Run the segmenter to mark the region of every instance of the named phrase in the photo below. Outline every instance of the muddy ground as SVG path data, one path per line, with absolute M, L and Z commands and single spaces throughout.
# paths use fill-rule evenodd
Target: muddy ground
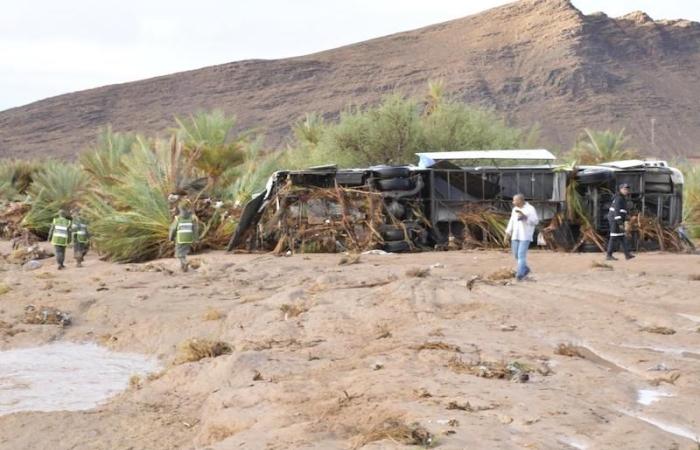
M 367 449 L 412 448 L 395 439 L 372 440 L 371 431 L 390 417 L 410 426 L 416 421 L 433 435 L 433 447 L 445 449 L 558 449 L 563 448 L 628 449 L 698 449 L 693 437 L 700 434 L 700 280 L 700 256 L 646 253 L 636 259 L 611 263 L 612 269 L 593 267 L 600 254 L 531 253 L 535 281 L 516 283 L 469 281 L 511 265 L 508 254 L 496 250 L 402 255 L 363 255 L 357 264 L 339 265 L 342 255 L 296 255 L 289 257 L 213 253 L 197 256 L 202 266 L 186 274 L 177 273 L 174 259 L 134 265 L 115 265 L 90 256 L 85 267 L 58 272 L 49 260 L 39 270 L 25 271 L 15 265 L 3 264 L 0 279 L 10 290 L 0 296 L 0 350 L 33 346 L 54 341 L 97 342 L 115 350 L 157 355 L 164 371 L 142 380 L 104 405 L 84 412 L 27 412 L 0 416 L 0 449 L 345 449 L 355 447 Z M 179 344 L 190 337 L 226 341 L 234 349 L 231 354 L 173 366 Z M 24 306 L 30 304 L 51 306 L 72 313 L 72 326 L 21 324 Z M 639 402 L 639 390 L 660 391 L 665 397 L 646 405 Z M 488 378 L 497 374 L 505 367 L 505 378 Z

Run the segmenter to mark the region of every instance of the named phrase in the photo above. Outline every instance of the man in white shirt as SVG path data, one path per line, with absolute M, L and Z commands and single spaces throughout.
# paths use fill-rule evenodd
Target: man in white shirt
M 513 197 L 512 203 L 514 207 L 506 230 L 506 239 L 510 239 L 513 254 L 517 262 L 516 280 L 520 281 L 526 277 L 531 271 L 527 264 L 527 252 L 532 241 L 535 228 L 539 221 L 536 210 L 533 206 L 526 202 L 523 194 L 518 194 Z

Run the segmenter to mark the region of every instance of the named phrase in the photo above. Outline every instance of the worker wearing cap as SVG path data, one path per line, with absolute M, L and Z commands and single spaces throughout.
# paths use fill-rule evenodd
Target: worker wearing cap
M 618 246 L 618 242 L 622 243 L 624 253 L 627 260 L 634 258 L 630 251 L 629 244 L 626 235 L 624 225 L 628 218 L 629 213 L 627 203 L 627 197 L 630 192 L 630 188 L 629 184 L 621 184 L 617 192 L 613 198 L 607 217 L 609 222 L 610 234 L 607 251 L 607 260 L 618 260 L 612 255 Z
M 66 248 L 70 242 L 70 237 L 69 232 L 71 225 L 71 220 L 67 218 L 66 210 L 62 209 L 58 211 L 58 216 L 53 219 L 48 235 L 48 239 L 54 247 L 54 250 L 59 271 L 65 268 L 64 264 Z
M 189 267 L 186 258 L 190 251 L 192 246 L 197 238 L 197 224 L 192 215 L 189 205 L 184 204 L 179 207 L 179 213 L 171 225 L 169 235 L 169 239 L 175 242 L 176 247 L 175 252 L 176 257 L 180 260 L 181 268 L 183 272 L 187 272 Z

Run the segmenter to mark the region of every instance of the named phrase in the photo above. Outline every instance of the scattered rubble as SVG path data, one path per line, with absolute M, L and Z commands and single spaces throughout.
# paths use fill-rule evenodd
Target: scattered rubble
M 23 323 L 28 324 L 36 324 L 47 325 L 45 324 L 58 325 L 65 327 L 71 325 L 72 320 L 70 314 L 59 310 L 53 307 L 43 306 L 27 305 L 24 309 L 25 311 Z
M 532 368 L 516 361 L 506 363 L 502 361 L 496 362 L 488 361 L 466 362 L 454 356 L 446 366 L 456 373 L 467 373 L 478 377 L 494 379 L 506 379 L 512 381 L 525 382 L 529 381 L 529 374 L 534 371 Z

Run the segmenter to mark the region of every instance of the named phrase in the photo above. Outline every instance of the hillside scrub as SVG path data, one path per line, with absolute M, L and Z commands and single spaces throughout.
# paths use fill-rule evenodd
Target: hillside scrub
M 288 149 L 286 162 L 289 168 L 301 168 L 315 165 L 336 164 L 341 167 L 358 167 L 377 164 L 406 164 L 415 162 L 417 152 L 489 149 L 508 149 L 535 146 L 537 138 L 537 127 L 527 130 L 510 126 L 494 112 L 470 106 L 464 103 L 444 98 L 438 85 L 432 84 L 426 101 L 395 94 L 385 97 L 378 105 L 363 108 L 352 107 L 343 112 L 336 122 L 325 121 L 317 114 L 308 114 L 293 127 L 293 140 Z

